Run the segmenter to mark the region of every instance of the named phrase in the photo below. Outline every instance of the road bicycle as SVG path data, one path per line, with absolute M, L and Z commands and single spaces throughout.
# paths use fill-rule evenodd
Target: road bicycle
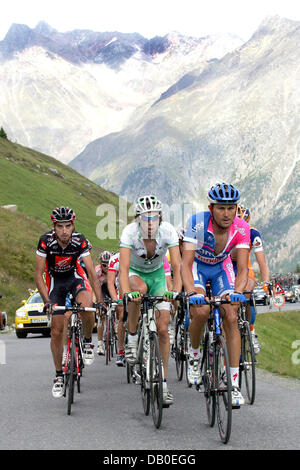
M 188 387 L 192 386 L 188 380 L 188 371 L 189 349 L 190 338 L 189 337 L 189 330 L 190 316 L 188 296 L 179 294 L 178 299 L 179 301 L 177 311 L 175 317 L 175 326 L 174 343 L 171 350 L 171 356 L 175 359 L 176 369 L 178 381 L 182 381 L 184 370 L 185 369 L 186 380 Z
M 98 327 L 100 326 L 99 321 L 100 323 L 103 315 L 105 315 L 104 338 L 105 349 L 106 365 L 108 365 L 114 355 L 118 353 L 118 338 L 116 328 L 116 314 L 117 302 L 113 301 L 109 298 L 105 298 L 104 303 L 106 307 L 102 306 L 100 308 L 100 313 L 98 317 Z
M 156 324 L 155 311 L 157 302 L 165 300 L 162 296 L 150 296 L 146 294 L 142 297 L 141 306 L 141 314 L 138 331 L 138 341 L 136 367 L 140 381 L 141 393 L 144 412 L 148 416 L 151 408 L 153 421 L 156 428 L 161 426 L 163 410 L 163 366 L 161 356 Z M 129 299 L 126 293 L 123 300 L 124 306 L 124 320 L 126 320 L 128 313 L 128 303 Z M 168 407 L 170 405 L 165 405 L 164 407 Z
M 65 398 L 68 392 L 67 410 L 67 414 L 71 415 L 71 408 L 74 401 L 74 395 L 75 381 L 77 384 L 77 390 L 80 394 L 80 381 L 84 367 L 83 350 L 83 339 L 82 322 L 80 316 L 80 312 L 95 312 L 97 308 L 87 307 L 81 307 L 81 303 L 75 301 L 72 306 L 55 306 L 53 311 L 71 312 L 68 337 L 67 351 L 65 363 L 63 370 L 64 378 L 64 396 Z
M 251 406 L 255 401 L 256 387 L 256 379 L 255 368 L 257 363 L 252 340 L 249 323 L 247 319 L 246 309 L 247 303 L 252 304 L 254 295 L 252 291 L 244 291 L 244 295 L 250 294 L 250 299 L 247 299 L 246 302 L 241 302 L 238 311 L 238 325 L 241 336 L 241 352 L 239 368 L 239 387 L 242 388 L 242 384 L 244 381 L 248 402 Z
M 231 433 L 232 417 L 232 389 L 229 360 L 225 339 L 222 334 L 220 308 L 222 304 L 230 304 L 230 300 L 223 299 L 216 297 L 207 302 L 211 307 L 203 342 L 203 353 L 201 363 L 201 372 L 203 391 L 201 389 L 201 385 L 197 387 L 198 391 L 203 392 L 205 397 L 208 422 L 211 427 L 214 427 L 216 416 L 217 418 L 218 428 L 221 440 L 224 444 L 229 441 Z

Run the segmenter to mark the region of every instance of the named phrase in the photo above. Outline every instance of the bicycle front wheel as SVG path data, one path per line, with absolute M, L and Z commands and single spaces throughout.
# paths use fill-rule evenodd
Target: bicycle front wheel
M 176 368 L 177 375 L 178 381 L 181 381 L 183 377 L 184 363 L 184 356 L 182 340 L 182 331 L 181 326 L 176 323 L 175 333 L 174 344 L 174 353 Z
M 214 369 L 213 358 L 213 351 L 212 346 L 209 341 L 209 333 L 207 332 L 204 339 L 203 354 L 201 365 L 201 374 L 204 390 L 204 395 L 206 402 L 206 406 L 208 422 L 211 427 L 213 427 L 215 423 L 216 407 L 216 395 L 214 387 L 213 378 L 214 374 L 213 373 Z
M 73 403 L 74 397 L 74 385 L 76 372 L 75 341 L 75 332 L 72 332 L 71 342 L 71 346 L 69 358 L 69 365 L 68 370 L 69 368 L 68 389 L 68 397 L 67 412 L 69 416 L 71 413 L 71 407 Z
M 141 392 L 143 407 L 145 415 L 149 415 L 150 409 L 150 390 L 149 383 L 147 379 L 147 370 L 146 372 L 147 364 L 147 356 L 144 351 L 143 351 L 140 358 L 139 365 L 139 372 L 141 384 Z
M 110 320 L 108 316 L 106 317 L 105 332 L 105 348 L 106 364 L 107 366 L 111 358 L 111 335 Z
M 248 401 L 251 405 L 255 402 L 256 386 L 255 366 L 256 360 L 250 330 L 248 322 L 244 322 L 242 331 L 241 332 L 241 357 L 240 364 L 239 385 L 241 389 L 243 378 L 242 380 L 243 375 L 245 380 L 245 385 Z
M 228 354 L 225 340 L 223 336 L 219 336 L 216 341 L 214 353 L 215 355 L 215 376 L 216 400 L 217 418 L 219 433 L 223 443 L 227 443 L 229 440 L 231 432 L 232 416 L 232 390 L 230 370 Z
M 158 428 L 160 427 L 162 419 L 163 403 L 163 369 L 160 350 L 159 344 L 158 337 L 156 333 L 152 333 L 150 340 L 150 392 L 151 408 L 154 425 Z

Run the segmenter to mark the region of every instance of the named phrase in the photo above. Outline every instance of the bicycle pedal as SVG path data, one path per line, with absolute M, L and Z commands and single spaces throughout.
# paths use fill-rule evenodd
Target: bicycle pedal
M 234 410 L 235 409 L 240 409 L 241 406 L 239 405 L 232 405 L 232 409 Z

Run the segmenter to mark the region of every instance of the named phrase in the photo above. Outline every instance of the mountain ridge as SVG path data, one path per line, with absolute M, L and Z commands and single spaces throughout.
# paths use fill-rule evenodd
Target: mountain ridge
M 134 125 L 90 143 L 69 165 L 101 185 L 133 200 L 139 193 L 155 192 L 166 204 L 189 202 L 207 207 L 205 195 L 208 187 L 216 181 L 229 180 L 241 189 L 244 204 L 250 207 L 253 219 L 266 234 L 266 251 L 270 256 L 272 269 L 292 267 L 296 259 L 291 254 L 300 255 L 300 244 L 293 236 L 300 228 L 300 191 L 299 187 L 300 149 L 300 101 L 297 73 L 300 56 L 300 23 L 276 17 L 271 17 L 263 22 L 248 42 L 218 60 L 204 63 L 190 73 L 187 82 L 182 78 L 157 101 Z M 275 257 L 273 251 L 275 246 L 279 255 Z

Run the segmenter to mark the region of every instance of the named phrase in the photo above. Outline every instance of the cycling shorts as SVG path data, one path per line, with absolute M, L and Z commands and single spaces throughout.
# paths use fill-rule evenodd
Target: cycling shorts
M 154 296 L 162 296 L 167 291 L 167 287 L 164 266 L 161 266 L 160 268 L 152 272 L 147 273 L 138 271 L 130 267 L 129 272 L 129 277 L 130 277 L 135 275 L 139 277 L 144 281 L 147 286 L 147 294 Z M 170 310 L 170 303 L 162 301 L 158 303 L 156 308 L 159 310 Z
M 64 306 L 66 301 L 67 296 L 69 293 L 72 294 L 73 299 L 76 299 L 77 295 L 82 291 L 92 292 L 91 286 L 86 278 L 80 276 L 76 273 L 72 273 L 71 275 L 62 277 L 55 277 L 48 275 L 46 280 L 50 302 L 56 304 L 60 306 Z M 52 314 L 54 315 L 63 315 L 64 312 L 59 311 Z
M 209 265 L 205 263 L 199 262 L 194 261 L 193 265 L 194 287 L 201 287 L 206 293 L 206 287 L 207 281 L 211 283 L 212 296 L 222 296 L 231 292 L 234 291 L 235 282 L 235 278 L 234 269 L 232 263 L 230 255 L 222 262 L 218 263 L 214 265 Z

